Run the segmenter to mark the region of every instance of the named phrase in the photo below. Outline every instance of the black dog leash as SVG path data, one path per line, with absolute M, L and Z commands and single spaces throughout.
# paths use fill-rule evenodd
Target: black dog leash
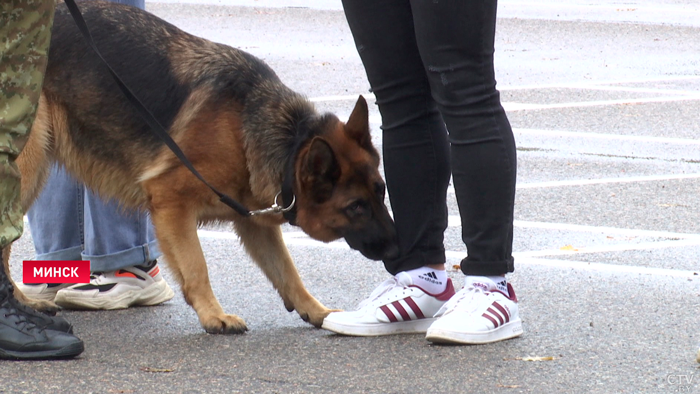
M 102 56 L 92 38 L 91 34 L 81 13 L 74 0 L 64 0 L 77 26 L 83 35 L 87 43 L 107 67 L 112 76 L 122 92 L 149 125 L 151 129 L 170 149 L 178 158 L 196 177 L 213 191 L 222 202 L 244 217 L 273 213 L 284 213 L 286 218 L 291 213 L 295 203 L 295 198 L 292 191 L 291 181 L 286 173 L 283 189 L 275 198 L 271 207 L 255 211 L 251 211 L 229 196 L 219 191 L 208 182 L 204 178 L 195 168 L 165 129 L 155 117 L 124 83 Z M 289 206 L 285 207 L 277 206 L 277 198 L 282 194 L 283 200 Z

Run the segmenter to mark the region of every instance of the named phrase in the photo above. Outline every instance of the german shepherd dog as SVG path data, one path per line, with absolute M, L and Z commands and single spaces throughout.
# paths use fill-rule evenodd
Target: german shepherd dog
M 312 238 L 326 242 L 342 238 L 370 259 L 389 259 L 398 253 L 395 228 L 384 202 L 385 185 L 378 169 L 380 158 L 370 139 L 367 104 L 360 96 L 346 124 L 331 114 L 318 114 L 309 100 L 289 89 L 263 61 L 243 51 L 195 37 L 144 11 L 117 4 L 91 1 L 78 3 L 102 55 L 167 130 L 193 164 L 208 182 L 252 210 L 268 207 L 276 200 L 287 171 L 291 174 L 296 213 L 295 223 Z M 189 305 L 194 308 L 204 329 L 210 333 L 241 333 L 247 330 L 244 320 L 235 315 L 225 313 L 211 290 L 205 259 L 197 234 L 198 224 L 231 222 L 246 250 L 276 288 L 288 312 L 296 310 L 302 319 L 319 328 L 330 311 L 310 294 L 304 287 L 283 240 L 280 225 L 288 221 L 281 215 L 243 217 L 219 201 L 218 197 L 190 172 L 152 132 L 120 92 L 106 68 L 87 45 L 63 3 L 56 10 L 48 64 L 36 119 L 26 146 L 18 160 L 22 176 L 22 205 L 26 210 L 40 193 L 52 162 L 57 162 L 99 195 L 119 201 L 124 207 L 149 210 L 162 252 Z M 47 311 L 57 308 L 53 303 L 29 300 L 16 289 L 15 296 L 30 306 Z

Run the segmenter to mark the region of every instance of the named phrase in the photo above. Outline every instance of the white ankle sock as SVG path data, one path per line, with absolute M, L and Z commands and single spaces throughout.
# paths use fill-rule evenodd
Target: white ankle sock
M 507 281 L 505 276 L 465 276 L 465 286 L 472 285 L 481 288 L 485 291 L 497 290 L 503 293 L 507 296 L 509 296 L 509 292 L 507 288 Z
M 418 286 L 428 293 L 435 295 L 442 293 L 446 289 L 447 283 L 447 273 L 443 270 L 438 270 L 427 267 L 422 267 L 413 270 L 405 271 L 405 273 L 411 276 L 414 285 Z

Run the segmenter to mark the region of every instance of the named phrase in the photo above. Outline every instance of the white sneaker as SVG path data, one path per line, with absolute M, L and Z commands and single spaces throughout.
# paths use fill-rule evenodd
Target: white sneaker
M 173 298 L 175 294 L 162 277 L 157 262 L 153 261 L 145 266 L 134 266 L 107 273 L 94 273 L 89 284 L 76 284 L 58 291 L 55 298 L 55 303 L 67 309 L 85 309 L 100 310 L 123 309 L 135 305 L 157 305 Z
M 16 283 L 17 287 L 23 294 L 32 299 L 48 301 L 54 301 L 56 295 L 59 290 L 72 286 L 74 284 L 50 283 L 28 284 L 20 283 Z
M 433 295 L 414 285 L 410 276 L 404 273 L 400 273 L 395 277 L 391 278 L 379 285 L 366 300 L 361 303 L 357 311 L 347 312 L 334 312 L 328 315 L 324 320 L 322 328 L 339 334 L 355 336 L 374 336 L 415 333 L 424 333 L 427 329 L 436 319 L 435 315 L 440 309 L 455 293 L 451 280 L 447 279 L 447 288 L 441 294 Z
M 512 287 L 509 283 L 507 286 L 510 297 L 499 291 L 494 286 L 484 289 L 470 285 L 461 290 L 445 304 L 438 313 L 441 317 L 427 329 L 426 340 L 437 343 L 468 344 L 481 344 L 499 341 L 519 336 L 523 333 L 521 320 L 519 317 L 517 299 Z

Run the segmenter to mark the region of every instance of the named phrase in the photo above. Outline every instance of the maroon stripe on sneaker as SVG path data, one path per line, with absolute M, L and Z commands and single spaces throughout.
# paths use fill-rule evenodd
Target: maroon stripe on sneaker
M 391 310 L 385 305 L 384 305 L 379 308 L 385 313 L 385 314 L 390 321 L 391 322 L 398 322 L 397 318 L 395 316 Z
M 494 324 L 494 328 L 500 327 L 497 321 L 492 317 L 486 313 L 485 313 L 481 316 L 489 320 Z
M 495 302 L 491 305 L 495 307 L 501 312 L 505 319 L 505 322 L 508 323 L 509 321 L 509 314 L 507 310 L 502 306 L 496 302 Z
M 404 300 L 409 307 L 410 307 L 418 319 L 421 319 L 426 318 L 425 317 L 420 308 L 411 297 L 408 297 L 404 299 Z
M 405 321 L 410 321 L 411 319 L 410 315 L 408 313 L 405 309 L 400 303 L 399 301 L 396 301 L 392 303 L 392 304 L 400 314 L 404 322 Z
M 487 312 L 490 312 L 493 316 L 497 317 L 500 322 L 500 326 L 501 325 L 505 322 L 504 321 L 500 314 L 499 315 L 496 311 L 489 307 L 487 310 Z

